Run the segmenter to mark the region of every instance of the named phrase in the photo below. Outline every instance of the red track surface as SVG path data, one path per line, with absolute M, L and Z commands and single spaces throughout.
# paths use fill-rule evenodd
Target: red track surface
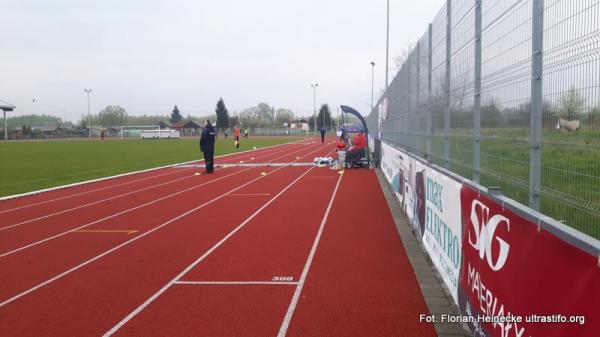
M 195 168 L 167 168 L 0 202 L 0 336 L 201 336 L 421 336 L 434 336 L 433 326 L 419 323 L 419 314 L 428 312 L 373 170 L 347 170 L 342 174 L 328 168 L 304 167 L 261 167 L 253 168 L 232 167 L 219 169 L 212 175 L 194 175 Z M 255 162 L 306 162 L 334 151 L 334 145 L 307 141 L 218 158 L 216 163 Z

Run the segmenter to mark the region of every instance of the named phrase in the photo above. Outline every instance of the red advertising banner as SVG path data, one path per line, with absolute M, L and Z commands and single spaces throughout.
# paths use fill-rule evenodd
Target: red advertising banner
M 459 277 L 459 305 L 463 314 L 462 321 L 468 323 L 475 336 L 519 337 L 600 336 L 600 269 L 597 257 L 575 247 L 503 207 L 494 201 L 463 185 L 461 192 L 461 204 L 463 221 L 462 242 L 463 255 Z

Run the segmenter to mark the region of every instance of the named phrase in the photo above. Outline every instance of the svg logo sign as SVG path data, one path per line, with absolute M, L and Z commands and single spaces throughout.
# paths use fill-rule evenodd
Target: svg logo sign
M 479 256 L 482 260 L 486 260 L 490 268 L 494 271 L 498 271 L 505 265 L 510 247 L 508 243 L 498 236 L 496 232 L 499 226 L 505 225 L 508 231 L 510 228 L 510 223 L 509 219 L 501 215 L 497 214 L 490 217 L 490 211 L 488 207 L 475 198 L 472 203 L 470 216 L 472 227 L 467 230 L 467 233 L 470 245 L 479 252 Z M 497 255 L 492 249 L 492 245 L 494 238 L 499 244 L 499 251 Z M 492 260 L 495 255 L 499 257 L 494 261 Z

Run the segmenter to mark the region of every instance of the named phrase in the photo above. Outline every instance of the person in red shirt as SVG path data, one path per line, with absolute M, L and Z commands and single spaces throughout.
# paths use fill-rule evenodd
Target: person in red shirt
M 236 125 L 234 128 L 234 139 L 236 147 L 237 150 L 239 147 L 239 141 L 240 131 L 238 127 Z
M 346 163 L 350 164 L 358 160 L 365 155 L 365 150 L 367 145 L 367 141 L 363 131 L 361 130 L 354 138 L 353 145 L 349 149 L 346 155 Z

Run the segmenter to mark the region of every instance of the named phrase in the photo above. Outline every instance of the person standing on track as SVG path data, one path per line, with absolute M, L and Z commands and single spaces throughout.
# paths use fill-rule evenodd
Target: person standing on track
M 326 130 L 324 129 L 326 128 L 322 127 L 320 128 L 321 142 L 324 143 Z
M 236 126 L 234 128 L 234 140 L 236 148 L 237 149 L 239 149 L 239 145 L 240 129 Z
M 205 163 L 206 168 L 205 173 L 213 173 L 214 169 L 214 149 L 216 134 L 215 130 L 210 121 L 211 120 L 206 120 L 204 129 L 201 134 L 200 141 L 200 148 L 204 155 Z

